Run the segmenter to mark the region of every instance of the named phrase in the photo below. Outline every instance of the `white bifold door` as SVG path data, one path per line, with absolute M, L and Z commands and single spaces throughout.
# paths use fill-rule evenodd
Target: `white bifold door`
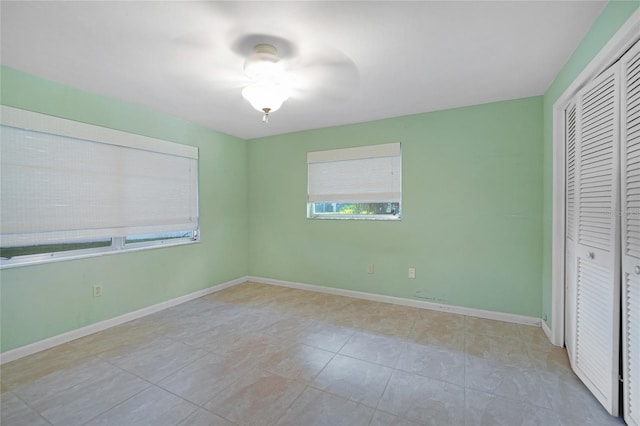
M 621 173 L 622 219 L 622 362 L 624 418 L 628 425 L 640 426 L 640 42 L 621 59 L 621 146 L 622 152 Z
M 580 90 L 565 110 L 566 169 L 566 223 L 565 342 L 572 367 L 579 377 L 611 415 L 623 415 L 627 425 L 640 426 L 640 43 L 636 43 L 621 59 Z
M 619 66 L 614 66 L 607 70 L 579 92 L 576 101 L 576 172 L 577 234 L 574 257 L 570 260 L 575 272 L 575 345 L 572 363 L 575 372 L 611 415 L 618 415 L 619 395 L 619 314 L 620 310 L 619 225 L 619 89 Z

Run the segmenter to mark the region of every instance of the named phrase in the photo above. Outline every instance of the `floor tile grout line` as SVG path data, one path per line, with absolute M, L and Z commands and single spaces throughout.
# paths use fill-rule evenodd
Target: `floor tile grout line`
M 376 403 L 376 405 L 375 409 L 378 409 L 380 402 L 384 396 L 386 391 L 393 376 L 396 370 L 394 369 L 392 369 L 391 373 L 387 379 L 384 387 Z
M 144 392 L 153 387 L 157 387 L 161 389 L 166 391 L 166 389 L 162 388 L 155 383 L 143 377 L 120 366 L 106 359 L 100 359 L 103 361 L 124 372 L 131 375 L 140 380 L 147 383 L 148 385 L 124 400 L 103 411 L 86 422 L 82 424 L 85 425 L 94 420 L 94 419 L 118 406 L 123 404 L 138 395 Z
M 162 379 L 157 383 L 151 383 L 159 388 L 180 398 L 192 404 L 205 409 L 205 405 L 213 399 L 223 391 L 230 387 L 232 385 L 236 383 L 239 378 L 237 378 L 231 382 L 215 393 L 212 397 L 202 404 L 199 404 L 186 398 L 186 397 L 182 396 L 167 388 L 159 383 L 163 381 L 168 378 L 182 369 L 181 369 L 167 376 Z M 213 354 L 211 354 L 217 356 L 219 355 Z
M 342 350 L 348 343 L 353 337 L 357 331 L 350 327 L 347 328 L 352 331 L 348 339 L 346 339 L 346 340 L 336 352 L 336 354 L 340 353 Z
M 123 367 L 105 358 L 101 358 L 102 361 L 106 362 L 115 367 L 119 368 L 119 369 L 137 377 L 145 381 L 154 385 L 158 385 L 155 382 Z M 187 364 L 183 367 L 179 367 L 179 368 L 157 379 L 158 383 L 163 380 L 170 376 L 176 372 L 198 360 L 212 353 L 205 350 L 206 353 L 193 361 Z
M 481 389 L 469 386 L 465 386 L 465 390 L 472 392 L 479 392 L 494 396 L 495 397 L 507 400 L 529 405 L 536 408 L 555 411 L 552 404 L 549 404 L 547 407 L 539 405 L 531 401 L 530 399 L 516 398 L 509 395 L 505 395 L 496 393 L 492 390 Z M 546 400 L 548 400 L 548 394 L 545 388 L 541 387 Z
M 375 410 L 377 409 L 376 407 L 357 400 L 350 397 L 346 397 L 342 395 L 333 392 L 327 389 L 321 389 L 313 386 L 313 383 L 311 383 L 307 386 L 315 390 L 332 395 L 332 396 L 336 397 L 367 407 Z
M 98 361 L 108 364 L 121 372 L 132 375 L 138 378 L 137 376 L 110 363 L 96 356 L 89 356 L 81 360 L 84 362 Z M 41 411 L 36 408 L 17 393 L 13 390 L 9 391 L 16 397 L 22 401 L 25 405 L 35 412 L 41 417 L 45 418 Z M 65 392 L 84 384 L 90 381 L 88 379 L 81 382 L 70 385 L 61 392 Z M 40 402 L 42 400 L 33 401 L 36 403 Z M 16 388 L 17 389 L 24 385 L 21 385 Z M 52 423 L 47 420 L 47 423 Z M 24 386 L 28 386 L 25 383 Z M 106 411 L 112 407 L 105 410 Z
M 338 355 L 362 362 L 390 369 L 395 369 L 397 368 L 393 367 L 387 365 L 372 361 L 359 358 L 353 355 L 346 354 L 340 353 L 336 353 L 336 355 Z M 399 370 L 402 371 L 404 370 Z
M 299 393 L 293 401 L 283 410 L 281 415 L 272 423 L 272 426 L 277 424 L 289 411 L 289 410 L 295 403 L 295 402 L 299 400 L 302 394 L 310 387 L 308 382 L 303 390 Z
M 205 349 L 199 348 L 197 349 L 205 351 L 205 354 L 195 359 L 191 362 L 179 368 L 165 376 L 159 379 L 157 383 L 151 382 L 159 386 L 161 386 L 158 384 L 173 375 L 185 369 L 200 360 L 208 356 L 219 356 Z
M 45 417 L 43 415 L 39 410 L 37 410 L 21 397 L 17 394 L 11 390 L 6 391 L 10 393 L 23 403 L 28 408 L 34 412 L 48 424 L 52 425 L 52 423 Z M 1 406 L 0 408 L 0 413 L 1 411 Z
M 192 413 L 183 419 L 178 424 L 178 426 L 183 423 L 191 417 L 197 415 L 198 411 L 203 410 L 211 414 L 221 418 L 230 423 L 237 426 L 237 423 L 236 423 L 225 417 L 210 410 L 200 406 Z
M 108 408 L 94 416 L 82 424 L 82 425 L 86 425 L 102 415 L 123 404 L 138 395 L 149 389 L 154 385 L 147 382 L 150 385 L 143 388 L 139 391 L 133 394 L 129 397 L 122 401 Z
M 397 414 L 391 413 L 387 411 L 378 409 L 378 411 L 384 412 L 384 413 L 392 415 L 412 422 L 420 425 L 427 426 L 429 425 L 421 420 L 417 420 L 412 418 L 410 418 L 404 415 Z
M 207 411 L 219 417 L 221 417 L 235 424 L 235 423 L 221 414 L 214 411 L 210 409 L 205 407 L 211 401 L 234 384 L 240 379 L 238 378 L 227 385 L 215 393 L 212 397 L 202 404 L 199 404 L 184 397 L 170 390 L 165 388 L 158 384 L 154 384 L 152 385 L 176 397 L 181 399 L 186 402 L 197 407 L 195 411 L 188 416 L 181 420 L 181 422 L 192 415 L 196 413 L 198 409 L 202 409 Z
M 19 396 L 18 392 L 20 391 L 20 388 L 27 386 L 31 386 L 31 383 L 21 383 L 21 384 L 13 386 L 9 389 L 14 395 Z M 81 361 L 85 364 L 92 361 L 103 361 L 95 355 L 91 355 L 76 361 Z M 84 382 L 80 382 L 75 384 L 71 384 L 66 387 L 61 391 L 67 391 L 79 385 Z M 44 378 L 42 377 L 47 377 L 58 372 L 60 370 L 56 369 L 57 370 L 44 376 L 38 378 L 37 380 Z M 23 400 L 25 398 L 20 398 Z

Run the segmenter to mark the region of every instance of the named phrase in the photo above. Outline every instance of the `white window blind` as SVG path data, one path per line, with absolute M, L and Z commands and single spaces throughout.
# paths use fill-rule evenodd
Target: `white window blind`
M 313 203 L 337 203 L 354 202 L 365 203 L 388 202 L 401 202 L 401 147 L 400 143 L 377 145 L 313 152 L 307 153 L 308 173 L 308 202 Z
M 1 205 L 0 238 L 3 247 L 61 243 L 157 232 L 196 230 L 198 226 L 198 203 L 197 180 L 198 154 L 197 148 L 6 107 L 2 107 L 2 122 L 0 138 Z

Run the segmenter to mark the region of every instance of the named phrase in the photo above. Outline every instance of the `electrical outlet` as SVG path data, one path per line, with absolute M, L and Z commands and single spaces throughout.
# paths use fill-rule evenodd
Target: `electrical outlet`
M 93 288 L 93 297 L 101 297 L 103 292 L 103 289 L 102 285 L 94 285 Z
M 417 278 L 416 277 L 416 272 L 415 268 L 409 268 L 408 273 L 408 278 L 413 279 Z
M 374 264 L 369 264 L 367 270 L 368 274 L 374 274 L 375 269 Z

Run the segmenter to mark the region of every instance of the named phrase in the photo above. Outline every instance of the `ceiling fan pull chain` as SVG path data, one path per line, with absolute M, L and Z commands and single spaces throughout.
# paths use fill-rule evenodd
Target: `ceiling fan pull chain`
M 269 108 L 263 108 L 264 114 L 262 120 L 265 124 L 269 122 L 269 113 L 271 109 Z

